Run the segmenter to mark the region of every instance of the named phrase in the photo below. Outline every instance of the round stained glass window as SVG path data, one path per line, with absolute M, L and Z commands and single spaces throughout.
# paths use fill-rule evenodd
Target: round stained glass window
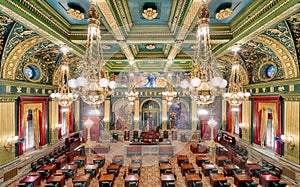
M 274 78 L 277 72 L 277 68 L 275 63 L 271 62 L 266 62 L 268 63 L 265 63 L 260 67 L 259 72 L 259 77 L 262 81 L 266 81 L 270 80 Z
M 37 64 L 33 64 L 29 63 L 31 64 L 26 64 L 24 68 L 24 72 L 25 76 L 29 81 L 36 82 L 40 81 L 41 77 L 42 79 L 41 73 L 41 69 Z

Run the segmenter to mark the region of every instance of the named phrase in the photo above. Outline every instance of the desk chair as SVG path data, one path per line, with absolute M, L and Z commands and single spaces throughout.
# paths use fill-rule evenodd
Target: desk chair
M 192 184 L 193 187 L 202 187 L 202 181 L 193 181 Z
M 85 170 L 85 174 L 90 174 L 91 178 L 95 177 L 96 175 L 96 170 L 88 169 L 89 170 Z
M 131 173 L 140 175 L 140 169 L 133 168 L 131 171 Z
M 50 175 L 49 171 L 43 170 L 39 170 L 38 172 L 41 177 L 41 179 L 47 179 Z
M 218 174 L 218 169 L 212 169 L 208 172 L 211 174 Z
M 101 184 L 101 187 L 112 187 L 112 182 L 110 181 L 111 182 L 107 181 L 103 181 Z
M 59 182 L 54 182 L 52 183 L 47 183 L 46 182 L 45 187 L 59 187 L 60 186 Z
M 74 184 L 74 187 L 87 187 L 87 182 L 78 182 Z
M 272 182 L 272 185 L 275 187 L 286 187 L 287 183 L 285 182 Z
M 245 182 L 246 186 L 247 187 L 257 187 L 258 185 L 258 183 L 256 182 Z
M 74 176 L 74 172 L 71 170 L 62 170 L 62 173 L 66 175 L 66 178 L 73 178 Z
M 129 182 L 128 185 L 130 187 L 138 187 L 138 182 Z
M 33 187 L 33 183 L 20 183 L 19 182 L 18 187 Z
M 242 169 L 235 169 L 231 172 L 233 172 L 233 174 L 242 173 Z
M 175 187 L 175 182 L 166 182 L 166 187 Z
M 105 160 L 94 160 L 93 163 L 98 165 L 99 168 L 103 167 L 105 162 Z
M 227 182 L 223 182 L 219 181 L 219 186 L 222 187 L 230 187 L 231 183 Z
M 108 170 L 107 174 L 108 173 L 110 173 L 115 175 L 116 178 L 118 174 L 118 170 Z
M 196 173 L 196 170 L 194 169 L 191 169 L 187 170 L 187 173 Z
M 74 160 L 74 163 L 77 164 L 78 169 L 79 168 L 83 166 L 84 166 L 84 161 L 80 160 Z

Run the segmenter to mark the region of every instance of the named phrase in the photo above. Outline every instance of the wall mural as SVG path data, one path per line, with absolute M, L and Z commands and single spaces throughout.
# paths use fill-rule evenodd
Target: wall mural
M 118 101 L 114 104 L 113 112 L 114 110 L 114 129 L 117 130 L 130 130 L 132 129 L 133 121 L 132 107 L 127 100 L 122 99 Z
M 169 109 L 168 118 L 168 129 L 172 128 L 183 129 L 191 129 L 191 125 L 189 119 L 189 113 L 188 106 L 186 106 L 186 104 L 179 100 L 177 100 L 177 102 L 172 103 L 172 104 Z
M 166 81 L 167 73 L 163 72 L 154 73 L 146 72 L 139 72 L 134 74 L 135 78 L 134 79 L 136 87 L 143 88 L 163 87 L 165 87 Z M 128 83 L 128 73 L 126 72 L 116 72 L 111 75 L 111 76 L 117 83 L 119 88 L 120 87 L 127 87 Z M 190 77 L 190 73 L 188 72 L 177 72 L 172 74 L 172 83 L 175 87 L 179 87 L 182 80 L 191 78 Z

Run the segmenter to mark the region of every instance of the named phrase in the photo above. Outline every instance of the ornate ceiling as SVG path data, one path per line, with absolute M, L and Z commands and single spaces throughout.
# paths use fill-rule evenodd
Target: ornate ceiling
M 191 59 L 195 42 L 195 27 L 202 0 L 97 0 L 97 4 L 101 15 L 101 27 L 103 48 L 108 70 L 112 72 L 118 72 L 127 71 L 129 66 L 128 60 L 134 60 L 137 72 L 165 72 L 168 59 L 173 60 L 172 71 L 186 72 L 191 70 Z M 250 84 L 265 81 L 294 78 L 299 76 L 299 62 L 300 46 L 299 42 L 300 4 L 294 0 L 211 0 L 209 4 L 210 16 L 211 39 L 213 51 L 219 63 L 219 68 L 225 78 L 229 77 L 232 57 L 230 50 L 234 44 L 240 44 L 242 49 L 239 53 L 241 65 L 243 69 L 241 73 L 245 84 Z M 57 75 L 56 71 L 61 63 L 61 55 L 60 46 L 65 45 L 71 50 L 69 54 L 69 63 L 73 74 L 76 73 L 76 68 L 83 55 L 87 31 L 87 12 L 90 4 L 88 0 L 3 0 L 0 4 L 0 68 L 1 72 L 0 78 L 6 79 L 27 80 L 23 72 L 25 65 L 29 63 L 37 64 L 44 76 L 35 81 L 47 84 L 55 83 Z M 264 64 L 273 64 L 278 70 L 272 79 L 265 78 L 261 73 L 264 68 Z M 155 17 L 145 17 L 146 10 L 151 11 L 156 10 Z M 223 19 L 219 20 L 220 15 Z

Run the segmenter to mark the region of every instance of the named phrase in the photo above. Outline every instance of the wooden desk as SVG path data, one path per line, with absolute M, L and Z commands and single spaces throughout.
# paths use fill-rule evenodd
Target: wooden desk
M 204 175 L 205 176 L 209 176 L 210 172 L 210 170 L 215 169 L 216 169 L 215 165 L 210 163 L 211 164 L 207 164 L 203 163 L 202 166 L 202 171 Z
M 105 157 L 100 155 L 96 155 L 93 159 L 93 161 L 105 161 Z
M 130 174 L 126 176 L 125 179 L 125 187 L 129 187 L 129 182 L 138 182 L 139 178 L 140 177 L 136 174 Z
M 120 165 L 115 163 L 111 163 L 111 164 L 107 166 L 107 170 L 119 170 L 120 169 Z
M 160 174 L 164 173 L 166 169 L 167 170 L 172 170 L 172 165 L 169 163 L 161 163 L 159 167 L 160 169 Z
M 107 181 L 108 182 L 112 182 L 112 186 L 113 186 L 114 174 L 104 174 L 100 177 L 99 182 L 99 186 L 102 186 L 102 182 Z
M 182 176 L 185 176 L 186 171 L 190 169 L 194 169 L 193 164 L 191 163 L 183 163 L 182 162 L 181 167 Z
M 19 181 L 19 183 L 26 183 L 30 184 L 28 183 L 33 183 L 33 186 L 35 187 L 39 187 L 40 185 L 41 179 L 40 175 L 36 174 L 38 175 L 29 175 L 25 176 L 22 180 Z
M 61 157 L 56 158 L 54 163 L 56 164 L 56 169 L 61 169 L 67 162 L 67 157 L 63 156 L 59 156 Z
M 72 181 L 73 181 L 73 184 L 78 183 L 82 183 L 86 182 L 87 184 L 87 186 L 89 186 L 90 178 L 90 174 L 78 174 L 80 175 L 76 175 Z
M 271 174 L 261 174 L 259 177 L 259 182 L 262 187 L 272 187 L 272 182 L 278 182 L 280 181 L 280 177 L 279 179 L 278 177 Z
M 46 164 L 40 168 L 39 169 L 40 171 L 44 170 L 42 171 L 46 171 L 50 172 L 50 175 L 54 174 L 56 171 L 56 165 L 54 164 Z
M 175 178 L 173 174 L 161 174 L 161 185 L 162 187 L 166 187 L 166 182 L 175 182 Z
M 201 181 L 201 179 L 199 175 L 200 174 L 194 173 L 186 173 L 186 186 L 189 187 L 193 187 L 193 182 L 196 181 Z
M 201 167 L 203 162 L 207 160 L 209 160 L 209 158 L 205 155 L 197 155 L 196 158 L 196 164 L 200 167 Z
M 238 187 L 242 187 L 246 186 L 245 183 L 248 182 L 252 182 L 253 180 L 249 175 L 242 173 L 236 173 L 238 174 L 234 174 L 234 184 Z
M 53 175 L 48 178 L 50 179 L 47 179 L 46 183 L 59 183 L 59 186 L 62 187 L 65 185 L 65 175 L 63 174 L 59 175 Z
M 83 161 L 85 165 L 86 160 L 86 156 L 75 156 L 74 159 L 74 161 Z
M 227 180 L 225 176 L 221 174 L 211 174 L 210 177 L 210 183 L 212 186 L 213 187 L 219 187 L 219 182 L 227 182 Z
M 182 163 L 186 161 L 189 161 L 188 157 L 186 156 L 188 155 L 178 155 L 177 158 L 177 162 L 178 166 L 181 166 L 181 162 Z
M 228 160 L 230 159 L 226 156 L 217 156 L 215 162 L 217 165 L 218 166 L 222 166 L 223 165 L 223 161 Z
M 85 165 L 85 169 L 84 167 L 85 173 L 87 173 L 87 170 L 91 170 L 95 171 L 95 176 L 97 176 L 99 170 L 98 169 L 98 165 L 96 164 L 89 164 Z
M 233 164 L 225 164 L 223 167 L 224 171 L 224 175 L 227 176 L 232 176 L 233 174 L 233 170 L 239 169 L 239 167 L 237 165 Z

